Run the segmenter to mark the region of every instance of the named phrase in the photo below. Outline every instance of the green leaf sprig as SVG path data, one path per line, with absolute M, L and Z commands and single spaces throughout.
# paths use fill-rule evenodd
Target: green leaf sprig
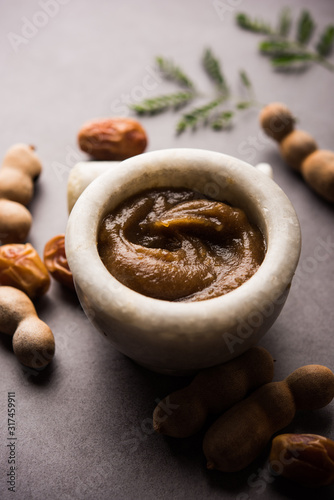
M 195 86 L 191 79 L 184 73 L 182 69 L 177 66 L 170 60 L 168 60 L 160 56 L 156 57 L 156 63 L 161 72 L 166 79 L 173 81 L 178 84 L 190 90 L 195 91 Z
M 305 45 L 309 42 L 312 36 L 313 32 L 315 28 L 315 24 L 311 15 L 308 11 L 304 10 L 301 14 L 298 21 L 297 30 L 297 40 L 300 44 Z
M 203 60 L 203 67 L 207 74 L 215 84 L 219 92 L 227 97 L 228 97 L 229 93 L 229 89 L 225 77 L 222 72 L 219 61 L 214 55 L 211 49 L 206 49 L 204 53 Z
M 223 104 L 227 101 L 231 104 L 231 94 L 224 75 L 223 74 L 219 62 L 209 48 L 204 52 L 203 61 L 203 65 L 205 70 L 216 86 L 218 93 L 218 97 L 199 107 L 194 108 L 183 115 L 177 124 L 176 130 L 179 134 L 188 128 L 194 129 L 200 124 L 207 124 L 214 130 L 222 130 L 231 127 L 236 111 L 244 110 L 256 104 L 253 88 L 247 73 L 242 69 L 239 74 L 240 79 L 248 94 L 248 100 L 237 100 L 234 105 L 234 109 L 222 109 Z
M 270 24 L 266 23 L 260 19 L 251 19 L 247 14 L 243 13 L 237 13 L 236 18 L 238 25 L 244 29 L 257 33 L 266 34 L 274 34 L 274 32 Z
M 291 30 L 292 25 L 292 21 L 290 9 L 288 7 L 284 7 L 280 13 L 279 17 L 278 30 L 278 34 L 282 37 L 287 37 L 289 34 Z
M 223 102 L 224 98 L 220 97 L 209 102 L 202 106 L 197 107 L 186 113 L 182 115 L 181 119 L 177 122 L 176 129 L 177 133 L 181 133 L 188 128 L 196 128 L 200 122 L 208 122 L 212 114 L 213 110 L 216 110 L 219 105 Z
M 131 106 L 131 107 L 137 114 L 142 115 L 151 115 L 159 113 L 171 108 L 175 110 L 179 109 L 187 104 L 194 99 L 194 93 L 189 91 L 182 91 L 173 93 L 159 96 L 150 99 L 146 99 L 138 103 Z
M 320 56 L 325 57 L 329 55 L 332 49 L 334 41 L 334 25 L 330 25 L 325 28 L 325 29 L 320 36 L 319 40 L 316 47 L 317 52 Z
M 215 95 L 209 99 L 206 103 L 200 106 L 194 107 L 183 114 L 176 125 L 176 132 L 179 134 L 190 128 L 194 129 L 201 125 L 208 125 L 214 130 L 221 130 L 231 126 L 232 120 L 236 111 L 244 110 L 256 104 L 253 88 L 249 78 L 244 70 L 240 71 L 240 80 L 246 91 L 248 99 L 244 100 L 237 100 L 234 105 L 234 109 L 224 109 L 224 102 L 232 100 L 231 92 L 219 61 L 213 53 L 211 49 L 206 49 L 203 54 L 202 63 L 205 72 L 214 85 Z M 173 93 L 158 96 L 145 100 L 130 106 L 138 115 L 153 115 L 170 109 L 177 110 L 187 105 L 200 95 L 193 82 L 180 67 L 177 66 L 171 61 L 160 56 L 156 58 L 156 63 L 163 77 L 167 80 L 172 81 L 184 89 Z
M 258 44 L 260 52 L 269 57 L 273 67 L 285 70 L 307 65 L 313 62 L 320 63 L 329 70 L 334 71 L 334 65 L 325 58 L 331 53 L 334 43 L 334 25 L 328 25 L 322 32 L 316 45 L 314 50 L 308 48 L 316 27 L 316 24 L 310 12 L 306 10 L 302 11 L 297 21 L 296 28 L 295 38 L 288 38 L 291 32 L 292 24 L 291 12 L 289 8 L 284 8 L 280 13 L 277 28 L 273 28 L 270 24 L 258 19 L 253 19 L 243 12 L 236 15 L 236 22 L 242 28 L 255 33 L 261 33 L 269 36 Z
M 183 90 L 147 99 L 133 105 L 131 107 L 138 115 L 151 115 L 160 113 L 168 109 L 178 110 L 194 99 L 197 94 L 195 86 L 191 79 L 177 66 L 171 61 L 159 56 L 155 61 L 163 77 L 167 80 L 172 81 L 182 88 Z

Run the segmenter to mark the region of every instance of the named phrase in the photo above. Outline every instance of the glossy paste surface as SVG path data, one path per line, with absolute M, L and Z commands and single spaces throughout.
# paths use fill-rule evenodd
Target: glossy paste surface
M 128 287 L 144 295 L 168 301 L 198 301 L 220 296 L 238 287 L 254 274 L 263 260 L 265 252 L 264 239 L 259 229 L 249 222 L 243 210 L 207 198 L 189 189 L 161 188 L 145 191 L 127 200 L 105 217 L 99 230 L 98 241 L 98 251 L 105 266 L 114 277 Z

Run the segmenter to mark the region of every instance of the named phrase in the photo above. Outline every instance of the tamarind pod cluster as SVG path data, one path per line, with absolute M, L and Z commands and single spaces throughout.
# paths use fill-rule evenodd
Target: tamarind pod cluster
M 40 174 L 42 167 L 39 159 L 34 150 L 33 146 L 22 144 L 14 144 L 7 152 L 4 157 L 0 171 L 0 243 L 5 244 L 25 241 L 31 227 L 32 219 L 30 214 L 26 207 L 32 199 L 34 188 L 34 182 Z
M 204 424 L 208 414 L 219 414 L 245 397 L 249 392 L 262 385 L 271 381 L 273 377 L 274 365 L 272 356 L 263 347 L 252 347 L 242 355 L 222 365 L 202 370 L 194 378 L 190 385 L 169 395 L 158 404 L 153 413 L 153 426 L 156 432 L 175 437 L 187 437 L 199 431 Z M 165 408 L 173 408 L 166 413 Z
M 15 288 L 8 286 L 0 286 L 0 332 L 12 336 L 13 350 L 19 361 L 24 365 L 32 368 L 39 369 L 43 368 L 51 362 L 55 352 L 55 342 L 53 334 L 50 328 L 43 321 L 38 318 L 34 305 L 25 293 Z
M 297 410 L 312 410 L 321 408 L 329 404 L 334 397 L 334 374 L 329 368 L 319 365 L 307 365 L 296 370 L 284 380 L 280 382 L 272 382 L 262 386 L 245 399 L 235 405 L 220 416 L 206 432 L 203 442 L 203 450 L 207 460 L 207 468 L 216 469 L 226 472 L 239 471 L 248 465 L 263 451 L 273 434 L 287 426 L 293 419 Z
M 305 181 L 316 193 L 329 202 L 334 203 L 334 152 L 327 150 L 318 149 L 318 145 L 314 138 L 308 133 L 302 130 L 294 130 L 295 119 L 289 109 L 283 103 L 271 103 L 262 109 L 260 115 L 260 123 L 265 133 L 279 143 L 280 152 L 282 157 L 288 165 L 300 173 Z

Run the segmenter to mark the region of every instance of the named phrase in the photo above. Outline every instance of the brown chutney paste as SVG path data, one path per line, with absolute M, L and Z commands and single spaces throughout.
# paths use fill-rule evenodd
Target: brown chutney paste
M 158 188 L 144 191 L 126 200 L 103 219 L 98 234 L 98 251 L 105 266 L 114 277 L 126 286 L 144 295 L 163 300 L 188 302 L 205 300 L 225 294 L 237 288 L 254 274 L 262 262 L 265 254 L 265 244 L 263 236 L 259 229 L 249 222 L 244 211 L 224 203 L 215 201 L 189 189 L 167 188 Z

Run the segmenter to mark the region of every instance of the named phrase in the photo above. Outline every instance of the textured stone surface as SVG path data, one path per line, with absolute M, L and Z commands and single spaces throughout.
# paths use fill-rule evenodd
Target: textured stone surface
M 248 164 L 228 155 L 192 148 L 177 148 L 151 152 L 128 159 L 116 168 L 111 168 L 92 183 L 79 198 L 69 218 L 65 239 L 68 260 L 82 305 L 92 319 L 93 324 L 123 353 L 142 365 L 158 372 L 172 374 L 185 373 L 221 363 L 238 355 L 257 342 L 266 333 L 277 317 L 285 301 L 300 254 L 300 232 L 298 220 L 291 203 L 280 188 L 271 179 Z M 130 196 L 147 188 L 167 185 L 173 187 L 186 187 L 205 194 L 215 188 L 215 198 L 243 209 L 262 230 L 265 236 L 267 249 L 265 259 L 257 273 L 241 287 L 234 291 L 213 300 L 187 304 L 155 300 L 135 292 L 124 286 L 107 272 L 96 250 L 96 235 L 101 221 L 108 212 Z
M 333 149 L 333 74 L 317 64 L 304 72 L 284 74 L 272 70 L 267 59 L 258 53 L 257 46 L 262 37 L 241 30 L 235 25 L 234 14 L 238 9 L 275 23 L 279 9 L 287 5 L 286 1 L 210 2 L 146 0 L 141 1 L 90 0 L 48 1 L 57 6 L 45 25 L 29 32 L 26 19 L 42 24 L 45 17 L 36 18 L 43 1 L 12 0 L 1 7 L 1 114 L 2 120 L 1 153 L 17 141 L 35 144 L 44 167 L 30 208 L 34 218 L 29 240 L 42 253 L 46 240 L 65 231 L 67 219 L 66 183 L 71 168 L 86 157 L 77 147 L 76 136 L 81 124 L 96 117 L 127 114 L 122 97 L 128 95 L 130 101 L 175 90 L 174 84 L 147 78 L 155 56 L 160 54 L 171 58 L 186 70 L 204 94 L 211 95 L 213 88 L 201 69 L 200 58 L 204 47 L 211 47 L 220 59 L 231 86 L 237 91 L 238 70 L 244 67 L 252 80 L 258 100 L 265 104 L 274 101 L 285 102 L 299 119 L 300 127 L 312 134 L 322 149 Z M 186 380 L 149 373 L 120 354 L 93 330 L 74 296 L 54 282 L 49 293 L 36 304 L 40 317 L 49 324 L 56 338 L 56 354 L 52 365 L 40 374 L 27 372 L 17 363 L 8 337 L 0 334 L 0 442 L 1 446 L 0 499 L 40 500 L 99 499 L 106 500 L 201 499 L 248 500 L 312 499 L 315 493 L 271 477 L 266 466 L 269 450 L 245 471 L 230 475 L 206 471 L 202 447 L 202 434 L 182 441 L 165 439 L 152 433 L 151 418 L 157 399 L 186 384 Z M 261 343 L 275 358 L 275 380 L 280 380 L 301 365 L 315 363 L 327 365 L 333 370 L 334 277 L 333 258 L 334 251 L 333 208 L 313 193 L 297 174 L 286 166 L 279 156 L 277 145 L 261 134 L 257 110 L 251 109 L 239 114 L 232 130 L 216 133 L 207 128 L 177 136 L 173 131 L 179 115 L 172 112 L 141 120 L 149 136 L 148 150 L 176 147 L 195 147 L 227 153 L 250 163 L 266 162 L 273 166 L 275 180 L 284 190 L 294 205 L 301 223 L 303 240 L 302 255 L 288 300 L 280 317 Z M 16 495 L 7 490 L 7 394 L 15 390 L 17 405 L 17 458 L 19 462 Z M 301 412 L 285 432 L 309 432 L 334 438 L 333 401 L 326 409 L 306 414 Z M 313 11 L 319 30 L 334 20 L 333 2 L 329 0 L 297 0 L 290 5 L 295 18 L 304 7 Z M 12 32 L 21 36 L 22 29 L 29 36 L 14 49 L 7 37 Z M 333 487 L 318 494 L 325 500 L 333 498 Z M 222 5 L 220 17 L 213 5 Z

